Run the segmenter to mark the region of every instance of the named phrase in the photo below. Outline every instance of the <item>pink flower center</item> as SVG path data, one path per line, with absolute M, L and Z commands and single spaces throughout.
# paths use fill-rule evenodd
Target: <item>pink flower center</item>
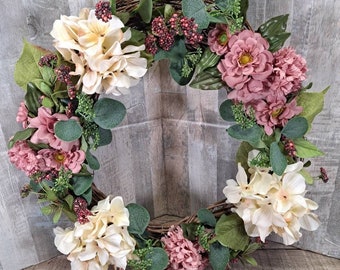
M 244 66 L 245 65 L 252 62 L 253 60 L 253 58 L 251 54 L 246 52 L 245 52 L 240 56 L 239 61 L 240 65 Z
M 54 155 L 54 157 L 55 161 L 59 163 L 63 163 L 65 161 L 66 157 L 65 155 L 60 152 L 56 152 Z
M 227 33 L 223 32 L 221 32 L 218 36 L 217 41 L 219 45 L 224 46 L 228 43 L 228 38 Z

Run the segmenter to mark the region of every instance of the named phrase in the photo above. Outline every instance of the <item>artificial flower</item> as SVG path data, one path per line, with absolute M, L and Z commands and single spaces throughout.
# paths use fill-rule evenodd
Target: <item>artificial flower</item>
M 163 242 L 165 251 L 166 251 L 169 257 L 169 267 L 166 269 L 183 270 L 187 269 L 196 270 L 204 270 L 207 265 L 207 261 L 203 258 L 202 254 L 203 250 L 198 243 L 194 243 L 184 237 L 182 228 L 179 226 L 172 226 L 168 232 L 166 236 L 162 237 L 161 240 Z
M 263 83 L 268 77 L 272 73 L 273 67 L 272 68 L 273 57 L 272 53 L 268 50 L 269 46 L 268 42 L 258 33 L 255 33 L 249 30 L 245 30 L 232 36 L 228 43 L 229 50 L 225 56 L 220 62 L 217 67 L 221 74 L 223 79 L 229 87 L 235 89 L 228 94 L 227 98 L 246 103 L 244 100 L 244 95 L 239 94 L 244 88 L 251 94 L 251 99 L 259 99 L 258 95 L 259 89 L 263 89 Z M 253 86 L 247 88 L 248 84 Z M 257 91 L 254 93 L 253 88 Z
M 218 55 L 223 55 L 227 53 L 228 51 L 228 42 L 231 36 L 228 26 L 224 24 L 217 24 L 214 29 L 210 30 L 208 34 L 208 43 L 210 50 Z
M 24 129 L 27 128 L 29 122 L 28 111 L 27 106 L 26 108 L 25 102 L 21 102 L 20 104 L 16 118 L 16 121 L 23 124 L 22 125 L 22 126 Z

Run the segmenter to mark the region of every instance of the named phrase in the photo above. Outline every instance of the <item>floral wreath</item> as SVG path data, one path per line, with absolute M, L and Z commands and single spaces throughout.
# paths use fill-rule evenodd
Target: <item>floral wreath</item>
M 311 231 L 318 228 L 320 222 L 313 212 L 319 205 L 306 197 L 306 184 L 312 184 L 314 178 L 305 169 L 311 163 L 304 160 L 324 154 L 305 137 L 315 117 L 322 109 L 327 88 L 321 92 L 308 92 L 312 85 L 303 86 L 306 76 L 306 61 L 290 47 L 282 47 L 289 35 L 286 31 L 287 15 L 278 16 L 267 21 L 254 31 L 246 20 L 248 0 L 216 1 L 189 0 L 177 1 L 118 1 L 98 2 L 95 10 L 83 9 L 78 16 L 63 16 L 54 22 L 52 33 L 56 52 L 48 51 L 25 41 L 22 54 L 16 65 L 14 77 L 18 85 L 25 90 L 25 99 L 20 105 L 16 120 L 24 127 L 10 139 L 8 155 L 11 162 L 31 179 L 21 190 L 22 198 L 33 192 L 43 204 L 42 213 L 53 216 L 53 222 L 57 223 L 63 213 L 75 224 L 73 228 L 55 228 L 55 245 L 60 252 L 67 255 L 73 269 L 108 269 L 110 264 L 122 270 L 128 266 L 132 269 L 204 269 L 210 265 L 214 270 L 227 269 L 236 259 L 256 266 L 256 261 L 250 256 L 272 231 L 282 237 L 284 244 L 291 245 L 301 237 L 300 227 Z M 91 151 L 112 142 L 111 129 L 120 124 L 126 113 L 126 108 L 121 102 L 100 95 L 104 94 L 123 95 L 144 76 L 152 63 L 167 58 L 171 76 L 180 85 L 189 84 L 192 88 L 215 90 L 223 88 L 227 89 L 227 100 L 220 105 L 220 114 L 223 119 L 234 123 L 226 130 L 230 136 L 241 141 L 237 155 L 238 171 L 235 179 L 227 180 L 223 192 L 227 198 L 168 226 L 151 225 L 148 210 L 134 203 L 125 206 L 122 197 L 105 196 L 93 183 L 93 171 L 99 169 L 99 162 Z M 321 167 L 319 176 L 325 183 L 328 179 L 325 170 Z

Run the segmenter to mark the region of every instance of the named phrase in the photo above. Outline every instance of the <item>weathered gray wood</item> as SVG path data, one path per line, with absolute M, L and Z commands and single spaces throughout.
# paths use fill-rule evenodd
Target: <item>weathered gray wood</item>
M 167 62 L 152 67 L 141 83 L 132 89 L 130 94 L 119 98 L 128 109 L 128 114 L 121 126 L 113 131 L 113 143 L 104 149 L 99 149 L 96 154 L 101 162 L 102 168 L 96 174 L 96 184 L 107 193 L 123 196 L 126 203 L 136 201 L 147 207 L 155 217 L 166 213 L 183 216 L 223 197 L 222 191 L 226 179 L 233 178 L 236 173 L 235 156 L 238 142 L 228 137 L 225 130 L 229 125 L 218 116 L 218 106 L 226 97 L 225 90 L 206 92 L 179 86 L 168 76 Z M 49 35 L 54 20 L 62 14 L 76 15 L 82 7 L 94 6 L 95 0 L 64 0 L 60 1 L 44 0 L 0 1 L 0 7 L 3 12 L 0 18 L 0 85 L 3 95 L 0 101 L 0 203 L 0 269 L 19 269 L 50 258 L 58 254 L 53 244 L 52 223 L 48 217 L 42 216 L 34 196 L 21 200 L 18 191 L 28 178 L 11 166 L 7 158 L 7 140 L 19 126 L 15 124 L 15 117 L 19 103 L 23 97 L 23 93 L 15 84 L 13 78 L 14 65 L 20 54 L 22 46 L 22 38 L 48 48 L 52 49 L 52 39 Z M 336 90 L 340 82 L 340 33 L 339 29 L 340 1 L 320 0 L 301 1 L 259 0 L 249 2 L 248 19 L 255 29 L 269 17 L 289 13 L 288 29 L 293 33 L 289 41 L 307 60 L 309 80 L 314 82 L 313 90 L 318 91 L 328 85 L 333 85 L 326 97 L 325 109 L 316 119 L 308 138 L 319 146 L 328 156 L 314 160 L 311 170 L 316 177 L 320 166 L 325 167 L 329 174 L 330 181 L 326 184 L 319 181 L 308 189 L 310 197 L 321 205 L 317 211 L 323 224 L 317 232 L 304 232 L 299 247 L 340 258 L 340 174 L 339 170 L 340 156 L 340 105 L 340 92 Z M 64 221 L 59 225 L 66 226 L 68 222 Z

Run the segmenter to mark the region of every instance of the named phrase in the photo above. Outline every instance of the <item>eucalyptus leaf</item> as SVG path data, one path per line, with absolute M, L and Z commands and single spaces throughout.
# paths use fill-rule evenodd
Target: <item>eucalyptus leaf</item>
M 236 124 L 227 129 L 228 134 L 232 137 L 239 140 L 248 142 L 249 143 L 253 146 L 257 148 L 264 148 L 266 147 L 264 143 L 263 143 L 261 139 L 263 134 L 264 134 L 263 129 L 256 125 L 250 128 L 243 128 L 238 124 Z
M 295 117 L 289 120 L 282 130 L 281 133 L 283 135 L 287 137 L 287 138 L 294 139 L 301 138 L 304 136 L 308 129 L 308 123 L 306 119 L 306 118 L 299 116 L 297 117 Z
M 71 183 L 74 191 L 75 195 L 80 196 L 86 192 L 92 186 L 93 178 L 91 175 L 73 175 Z
M 236 214 L 235 213 L 228 215 L 222 215 L 218 221 L 215 228 L 216 239 L 224 246 L 236 250 L 241 250 L 241 251 L 245 250 L 249 243 L 249 237 L 244 229 L 244 225 L 243 220 Z
M 151 260 L 151 266 L 146 270 L 162 270 L 166 269 L 169 262 L 168 256 L 164 249 L 159 247 L 153 247 L 150 252 L 146 254 L 145 259 L 147 260 Z
M 291 34 L 285 31 L 287 26 L 288 14 L 284 15 L 281 15 L 270 19 L 259 27 L 258 32 L 268 41 L 270 46 L 269 49 L 272 53 L 280 49 L 284 44 L 290 35 Z
M 97 125 L 104 129 L 111 129 L 115 127 L 121 123 L 124 118 L 126 114 L 126 109 L 124 105 L 120 102 L 119 101 L 108 98 L 102 98 L 97 101 L 94 106 L 94 110 L 95 114 L 94 121 Z
M 230 259 L 230 253 L 229 248 L 226 247 L 221 245 L 219 242 L 215 242 L 210 245 L 209 260 L 213 270 L 224 270 L 226 269 Z
M 81 196 L 85 199 L 88 205 L 90 205 L 92 200 L 92 186 L 86 190 Z
M 240 145 L 236 154 L 236 161 L 237 163 L 241 163 L 242 167 L 246 170 L 244 171 L 248 171 L 249 166 L 248 163 L 248 155 L 250 151 L 254 149 L 255 148 L 248 143 L 244 141 L 240 143 Z
M 314 157 L 323 156 L 324 154 L 323 152 L 318 149 L 315 145 L 303 138 L 299 138 L 294 140 L 293 140 L 296 151 L 296 155 L 301 158 L 310 158 Z
M 126 207 L 129 212 L 129 216 L 130 224 L 128 228 L 129 233 L 133 234 L 142 235 L 146 229 L 150 221 L 150 216 L 147 210 L 143 207 L 137 204 L 133 203 L 126 205 Z
M 213 213 L 207 209 L 205 208 L 201 208 L 203 209 L 199 209 L 199 211 L 197 213 L 198 218 L 201 224 L 207 225 L 211 227 L 215 227 L 216 223 L 216 219 Z
M 282 175 L 284 172 L 287 166 L 287 160 L 283 153 L 282 152 L 278 144 L 278 142 L 272 142 L 270 146 L 270 163 L 273 170 L 275 174 L 280 175 Z
M 233 102 L 230 100 L 228 99 L 223 102 L 222 103 L 219 108 L 219 112 L 223 120 L 233 122 L 235 121 L 234 115 L 232 109 Z
M 202 0 L 183 0 L 182 3 L 182 9 L 183 13 L 186 17 L 193 18 L 195 19 L 195 23 L 197 23 L 199 29 L 206 29 L 209 25 L 209 19 L 205 4 Z
M 54 128 L 55 134 L 59 139 L 63 141 L 70 142 L 74 141 L 78 139 L 82 136 L 82 128 L 79 123 L 75 120 L 74 119 L 70 119 L 68 120 L 61 120 L 56 123 Z
M 92 154 L 89 149 L 86 152 L 86 160 L 89 166 L 92 170 L 98 170 L 100 168 L 100 164 L 97 158 L 93 155 Z
M 112 140 L 112 135 L 111 130 L 105 129 L 99 127 L 98 132 L 99 130 L 99 146 L 102 146 L 110 144 Z

